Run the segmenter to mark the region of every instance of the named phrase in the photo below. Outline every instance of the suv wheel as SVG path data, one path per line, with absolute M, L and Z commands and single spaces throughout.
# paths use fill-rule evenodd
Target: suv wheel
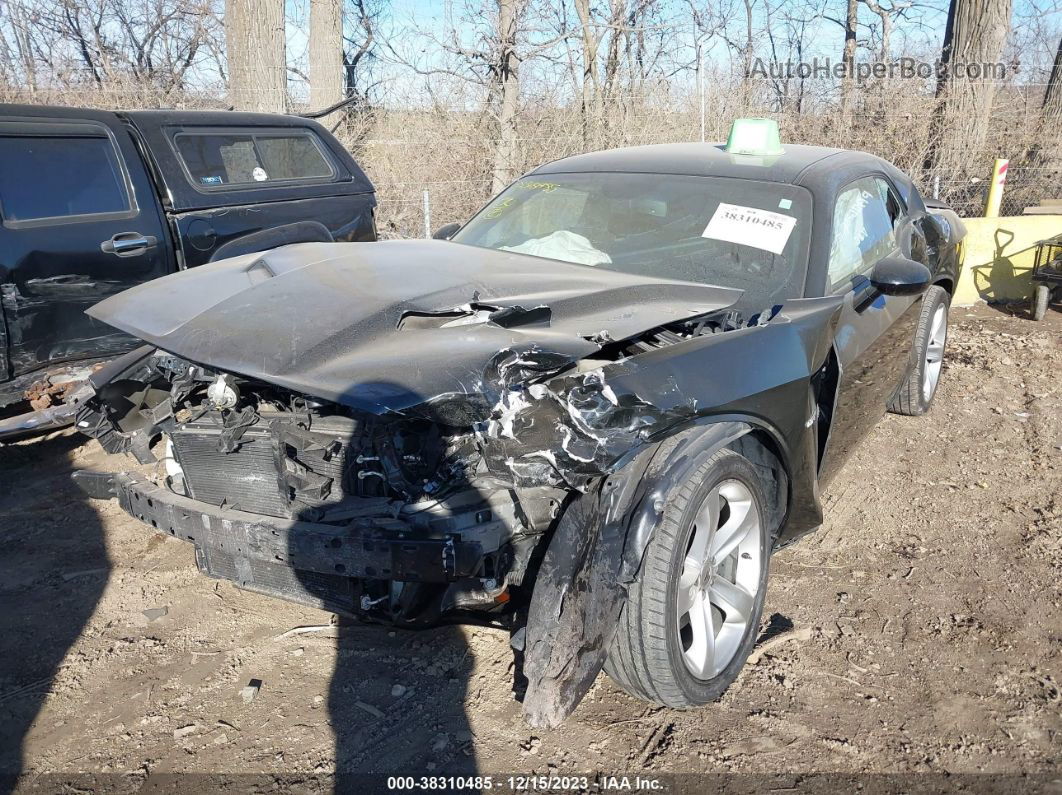
M 722 449 L 701 465 L 665 506 L 662 519 L 647 547 L 640 572 L 631 586 L 604 670 L 632 696 L 679 709 L 698 706 L 719 698 L 736 677 L 752 649 L 758 631 L 765 595 L 770 544 L 764 485 L 755 467 L 742 455 Z
M 950 298 L 946 290 L 935 285 L 928 288 L 922 302 L 908 374 L 889 404 L 889 410 L 895 413 L 912 416 L 925 414 L 929 409 L 938 388 L 947 338 Z

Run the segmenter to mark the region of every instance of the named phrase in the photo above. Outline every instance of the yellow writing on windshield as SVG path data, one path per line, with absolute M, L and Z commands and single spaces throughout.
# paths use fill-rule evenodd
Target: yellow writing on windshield
M 560 187 L 560 183 L 544 182 L 527 182 L 523 183 L 518 183 L 518 187 L 528 190 L 540 190 L 546 192 L 550 192 Z
M 513 204 L 514 199 L 510 197 L 502 200 L 485 213 L 485 218 L 490 219 L 498 218 L 505 210 Z

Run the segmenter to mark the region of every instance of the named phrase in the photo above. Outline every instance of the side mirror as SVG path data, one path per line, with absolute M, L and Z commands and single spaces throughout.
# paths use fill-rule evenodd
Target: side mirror
M 902 257 L 881 259 L 875 266 L 870 275 L 870 280 L 874 288 L 884 295 L 917 295 L 922 293 L 928 288 L 931 278 L 931 273 L 925 265 Z
M 452 222 L 441 227 L 434 232 L 433 239 L 444 240 L 448 240 L 460 229 L 461 225 L 459 222 Z

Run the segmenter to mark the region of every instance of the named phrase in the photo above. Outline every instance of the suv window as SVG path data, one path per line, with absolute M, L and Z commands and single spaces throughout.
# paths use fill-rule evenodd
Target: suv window
M 835 288 L 853 276 L 866 270 L 897 249 L 895 226 L 900 216 L 900 209 L 896 198 L 885 181 L 876 177 L 866 177 L 855 181 L 841 191 L 837 198 L 833 220 L 831 246 L 828 273 L 831 288 Z
M 15 222 L 128 212 L 131 208 L 122 168 L 111 140 L 104 136 L 42 136 L 0 135 L 0 211 L 5 222 Z
M 331 179 L 335 172 L 312 134 L 306 131 L 281 131 L 245 132 L 231 131 L 187 132 L 183 131 L 174 136 L 174 144 L 192 182 L 196 187 L 209 189 L 223 186 L 313 180 L 318 181 Z

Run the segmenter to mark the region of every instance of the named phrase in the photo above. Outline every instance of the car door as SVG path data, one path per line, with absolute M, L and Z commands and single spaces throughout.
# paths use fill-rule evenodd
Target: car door
M 829 436 L 820 470 L 820 479 L 827 483 L 860 440 L 875 426 L 908 369 L 920 296 L 884 296 L 872 286 L 869 277 L 874 266 L 885 257 L 909 256 L 906 210 L 894 186 L 883 175 L 865 175 L 839 190 L 834 205 L 826 293 L 844 296 L 835 338 L 840 375 Z
M 85 315 L 84 310 L 110 295 L 171 271 L 166 234 L 153 186 L 128 133 L 111 115 L 86 111 L 75 116 L 54 109 L 55 116 L 33 115 L 33 108 L 19 111 L 0 115 L 0 298 L 6 335 L 6 377 L 19 376 L 52 363 L 105 357 L 131 347 L 133 339 Z

